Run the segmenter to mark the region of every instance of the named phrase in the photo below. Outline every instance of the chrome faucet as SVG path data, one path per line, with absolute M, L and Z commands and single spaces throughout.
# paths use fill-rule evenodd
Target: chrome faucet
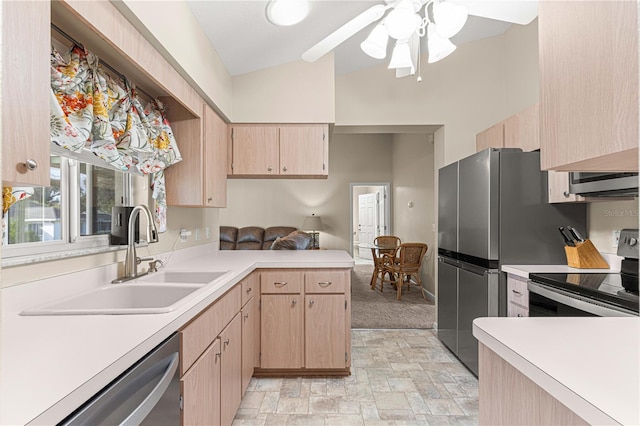
M 129 217 L 128 228 L 128 243 L 125 261 L 125 267 L 124 276 L 113 280 L 112 283 L 120 283 L 134 279 L 147 274 L 148 273 L 138 274 L 136 266 L 144 260 L 152 260 L 151 258 L 143 259 L 137 257 L 136 253 L 134 232 L 135 220 L 141 211 L 145 214 L 148 226 L 147 229 L 147 240 L 150 244 L 158 241 L 158 233 L 152 216 L 148 208 L 144 205 L 137 205 L 132 210 Z

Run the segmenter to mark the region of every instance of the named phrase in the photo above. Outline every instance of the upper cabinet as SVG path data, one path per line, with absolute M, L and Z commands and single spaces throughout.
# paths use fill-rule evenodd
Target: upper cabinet
M 2 69 L 8 72 L 3 72 L 1 86 L 2 112 L 2 175 L 3 185 L 24 185 L 49 186 L 50 165 L 49 154 L 50 135 L 49 131 L 50 59 L 51 40 L 50 33 L 50 3 L 46 1 L 11 1 L 2 3 L 2 51 Z
M 282 124 L 278 125 L 260 124 L 234 124 L 229 127 L 229 136 L 230 164 L 228 169 L 229 177 L 303 177 L 324 178 L 328 177 L 328 124 Z
M 541 165 L 543 169 L 579 171 L 638 171 L 638 118 L 639 114 L 638 79 L 638 3 L 631 1 L 580 2 L 576 1 L 541 1 L 539 5 L 538 30 L 539 34 Z
M 182 157 L 182 161 L 169 167 L 165 171 L 167 196 L 167 204 L 173 206 L 202 207 L 226 207 L 226 177 L 227 145 L 226 140 L 227 128 L 226 124 L 207 104 L 203 105 L 202 113 L 199 118 L 183 108 L 174 100 L 168 98 L 162 100 L 168 105 L 169 117 L 175 137 L 179 142 L 179 147 Z
M 519 148 L 525 151 L 532 151 L 540 149 L 539 120 L 539 104 L 535 103 L 524 110 L 481 132 L 476 135 L 476 150 L 481 151 L 488 148 Z

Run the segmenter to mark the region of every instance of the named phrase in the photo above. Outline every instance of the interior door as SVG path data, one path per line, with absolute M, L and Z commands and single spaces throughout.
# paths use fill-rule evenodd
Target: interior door
M 373 245 L 373 241 L 378 234 L 378 193 L 369 193 L 367 194 L 362 194 L 358 196 L 359 202 L 359 248 L 360 246 L 359 256 L 371 260 L 372 256 L 370 249 Z

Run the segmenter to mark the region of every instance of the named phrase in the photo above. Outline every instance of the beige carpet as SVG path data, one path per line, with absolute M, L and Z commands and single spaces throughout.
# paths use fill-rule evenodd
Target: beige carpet
M 383 328 L 393 329 L 412 328 L 427 329 L 432 328 L 435 321 L 435 303 L 427 299 L 423 299 L 417 286 L 412 286 L 410 291 L 404 286 L 401 301 L 396 300 L 396 292 L 390 284 L 385 284 L 384 292 L 380 293 L 379 284 L 375 290 L 371 290 L 370 283 L 373 265 L 356 265 L 352 272 L 352 328 Z

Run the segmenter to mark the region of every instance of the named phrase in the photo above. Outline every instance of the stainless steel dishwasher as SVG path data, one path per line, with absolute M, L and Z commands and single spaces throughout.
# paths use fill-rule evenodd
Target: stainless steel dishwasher
M 174 334 L 151 351 L 77 410 L 59 424 L 64 425 L 151 425 L 155 426 L 164 425 L 179 425 L 181 408 L 179 374 L 179 334 Z

